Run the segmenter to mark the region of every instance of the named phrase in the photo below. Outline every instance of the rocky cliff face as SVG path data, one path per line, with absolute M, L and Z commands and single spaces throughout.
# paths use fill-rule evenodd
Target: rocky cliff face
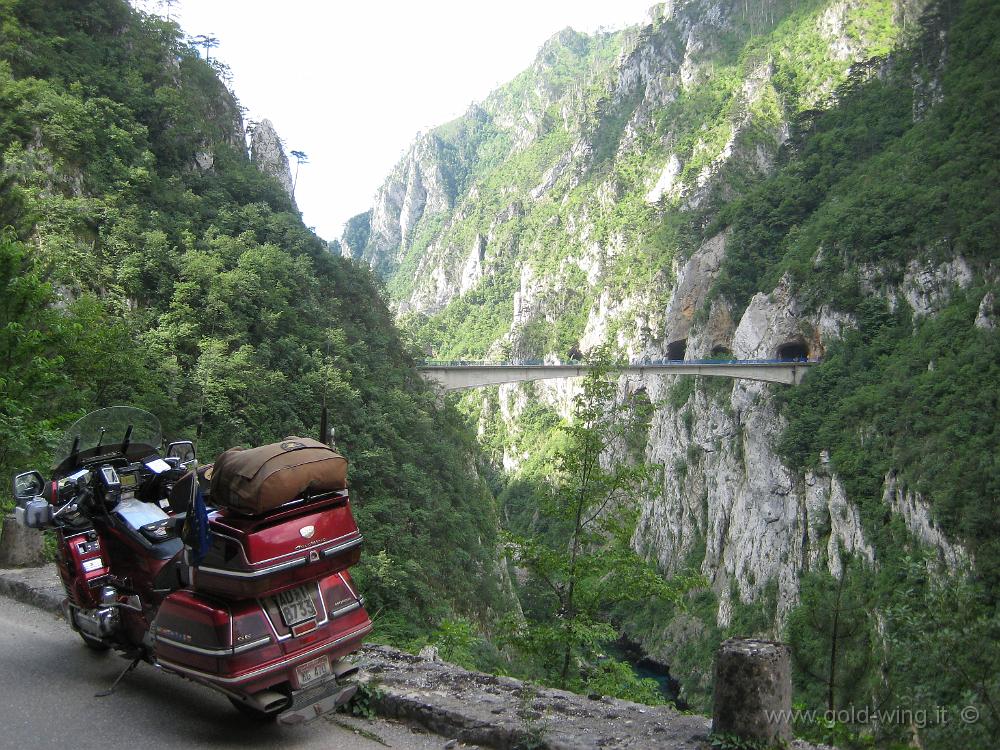
M 261 172 L 276 179 L 289 198 L 294 201 L 292 176 L 289 162 L 284 150 L 283 144 L 272 122 L 265 118 L 256 125 L 251 136 L 250 153 L 251 160 Z
M 676 572 L 691 561 L 691 552 L 705 550 L 699 566 L 719 596 L 718 625 L 728 626 L 734 600 L 752 603 L 772 581 L 777 583 L 776 616 L 779 624 L 796 602 L 800 572 L 825 568 L 838 577 L 844 559 L 857 555 L 874 564 L 876 551 L 865 535 L 858 509 L 824 455 L 818 471 L 790 471 L 774 449 L 785 425 L 773 400 L 774 385 L 741 380 L 720 387 L 696 388 L 681 406 L 656 411 L 647 446 L 648 459 L 664 468 L 662 489 L 643 508 L 635 544 L 654 553 L 663 569 Z M 803 343 L 814 356 L 855 322 L 826 309 L 806 314 L 785 281 L 769 295 L 756 295 L 733 330 L 718 326 L 712 318 L 687 330 L 702 350 L 721 345 L 739 359 L 770 358 L 787 342 Z M 937 550 L 942 561 L 954 569 L 969 559 L 961 545 L 950 542 L 934 524 L 927 502 L 899 487 L 893 474 L 885 478 L 883 501 L 887 511 L 898 512 L 913 536 Z M 650 377 L 643 383 L 628 383 L 630 390 L 645 384 L 654 403 L 667 402 L 673 377 Z
M 205 99 L 203 103 L 203 114 L 205 122 L 209 125 L 194 156 L 194 165 L 201 173 L 214 169 L 216 148 L 221 144 L 236 150 L 242 154 L 246 154 L 245 131 L 241 108 L 235 96 L 221 81 L 216 81 L 214 95 Z
M 413 242 L 415 226 L 426 215 L 430 217 L 451 209 L 451 196 L 443 167 L 440 141 L 433 133 L 418 138 L 377 192 L 371 211 L 351 220 L 342 240 L 342 246 L 349 249 L 349 257 L 363 260 L 386 275 L 396 269 L 401 259 L 400 252 Z M 362 226 L 363 238 L 356 235 Z

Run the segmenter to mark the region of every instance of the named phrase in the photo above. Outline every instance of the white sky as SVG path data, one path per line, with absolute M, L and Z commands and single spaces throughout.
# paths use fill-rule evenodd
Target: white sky
M 567 25 L 586 32 L 640 23 L 654 0 L 513 0 L 502 2 L 445 0 L 354 2 L 294 0 L 180 0 L 171 13 L 188 35 L 211 34 L 221 41 L 211 54 L 229 65 L 234 77 L 232 87 L 252 120 L 271 119 L 289 150 L 301 150 L 310 157 L 299 173 L 296 198 L 306 223 L 326 239 L 338 238 L 345 219 L 369 208 L 376 189 L 416 135 L 462 114 L 473 101 L 481 101 L 497 86 L 527 67 L 544 41 Z M 158 0 L 147 0 L 139 5 L 155 6 Z

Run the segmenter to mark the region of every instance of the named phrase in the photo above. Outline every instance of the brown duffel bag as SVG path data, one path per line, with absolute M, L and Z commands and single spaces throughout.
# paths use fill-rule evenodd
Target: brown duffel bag
M 220 455 L 215 462 L 211 483 L 211 498 L 213 504 L 251 515 L 260 514 L 308 494 L 314 494 L 346 488 L 347 460 L 324 444 L 313 439 L 291 436 L 280 442 L 249 449 L 233 448 Z

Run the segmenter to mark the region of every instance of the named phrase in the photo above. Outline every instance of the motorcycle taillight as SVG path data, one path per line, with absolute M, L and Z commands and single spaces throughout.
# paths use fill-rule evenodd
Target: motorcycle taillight
M 245 608 L 233 611 L 232 626 L 232 644 L 236 654 L 266 645 L 272 641 L 271 629 L 263 612 L 256 602 L 248 602 Z
M 172 608 L 168 609 L 161 607 L 160 614 L 157 619 L 164 633 L 171 635 L 175 632 L 186 634 L 183 640 L 197 646 L 209 649 L 224 648 L 230 644 L 231 618 L 229 607 L 225 604 L 203 600 L 185 591 L 174 593 L 173 598 L 178 604 L 183 604 L 183 608 L 175 612 Z
M 325 605 L 330 617 L 334 618 L 347 610 L 356 608 L 360 605 L 359 598 L 356 593 L 349 573 L 344 571 L 335 575 L 329 576 L 320 582 Z
M 233 655 L 227 661 L 228 669 L 235 674 L 242 673 L 262 664 L 280 658 L 282 654 L 282 650 L 272 635 L 271 629 L 262 611 L 256 602 L 247 602 L 245 607 L 233 612 L 232 630 L 233 636 Z

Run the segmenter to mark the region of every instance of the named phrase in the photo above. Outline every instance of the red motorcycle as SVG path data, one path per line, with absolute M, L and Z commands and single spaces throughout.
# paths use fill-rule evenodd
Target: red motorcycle
M 362 539 L 352 515 L 346 484 L 312 476 L 323 463 L 300 461 L 307 475 L 295 495 L 261 511 L 212 500 L 222 494 L 212 466 L 198 469 L 191 441 L 170 443 L 161 456 L 161 428 L 154 415 L 127 406 L 97 410 L 76 422 L 65 434 L 50 481 L 34 470 L 14 477 L 17 521 L 32 529 L 55 529 L 58 566 L 66 594 L 64 609 L 67 621 L 92 650 L 116 649 L 132 661 L 106 693 L 142 661 L 225 694 L 238 709 L 258 718 L 295 724 L 319 716 L 348 701 L 357 688 L 350 679 L 357 669 L 343 658 L 358 648 L 373 626 L 347 569 L 358 561 Z M 301 448 L 341 462 L 340 481 L 346 472 L 346 462 L 326 446 L 303 438 L 288 438 L 267 455 L 296 456 Z M 288 493 L 296 486 L 296 461 L 285 461 L 289 466 L 274 474 Z M 255 477 L 230 475 L 246 485 Z M 213 467 L 221 475 L 222 459 Z

